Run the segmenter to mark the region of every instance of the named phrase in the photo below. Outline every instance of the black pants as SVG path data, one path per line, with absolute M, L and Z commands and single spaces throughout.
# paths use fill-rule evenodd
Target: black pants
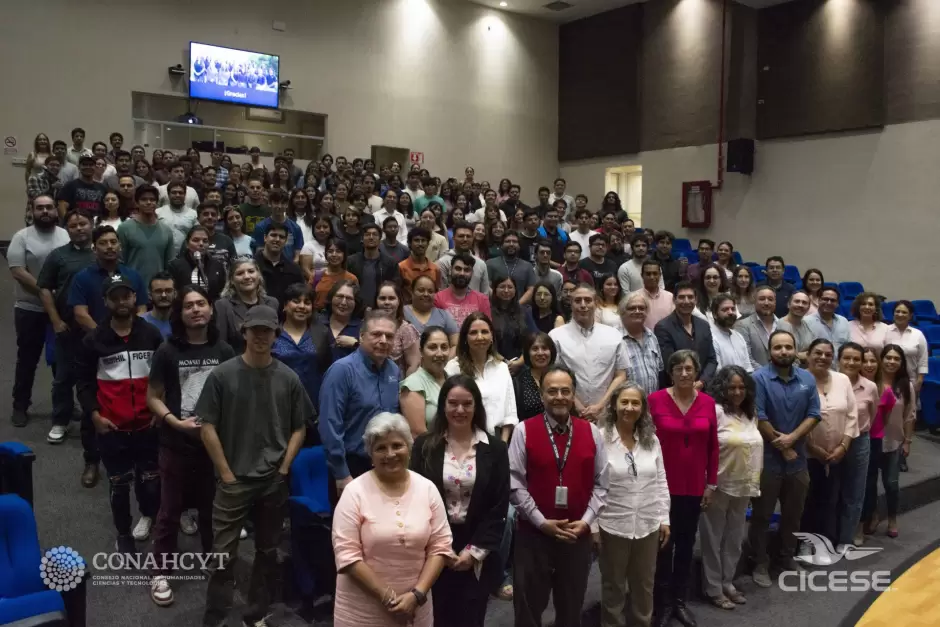
M 248 516 L 253 516 L 255 553 L 247 601 L 249 606 L 245 614 L 245 623 L 252 624 L 267 614 L 278 582 L 277 549 L 281 541 L 285 509 L 289 493 L 286 478 L 275 472 L 273 477 L 261 480 L 238 480 L 233 484 L 218 483 L 213 504 L 212 525 L 214 537 L 213 552 L 229 555 L 223 567 L 212 572 L 209 580 L 203 625 L 213 627 L 223 624 L 233 605 L 234 589 L 234 565 L 231 558 L 237 555 L 240 532 Z
M 158 467 L 158 436 L 156 426 L 136 431 L 112 431 L 98 435 L 98 447 L 109 479 L 110 489 L 110 501 L 113 519 L 119 535 L 131 534 L 132 517 L 130 505 L 130 487 L 134 485 L 138 505 L 141 515 L 153 518 L 158 514 L 160 503 L 160 481 Z
M 809 491 L 806 499 L 801 522 L 801 530 L 810 533 L 822 534 L 830 540 L 834 545 L 838 544 L 839 532 L 838 527 L 840 510 L 839 503 L 842 486 L 843 464 L 824 464 L 818 460 L 811 458 L 806 461 L 810 479 Z
M 543 614 L 551 594 L 555 604 L 555 627 L 580 627 L 582 608 L 592 561 L 592 543 L 590 534 L 583 535 L 573 545 L 547 536 L 527 523 L 521 522 L 516 531 L 514 558 L 514 604 L 515 627 L 541 627 Z
M 901 452 L 900 448 L 890 452 L 884 452 L 884 438 L 871 438 L 870 457 L 862 516 L 861 520 L 866 522 L 870 521 L 877 510 L 877 488 L 879 470 L 885 491 L 885 497 L 888 517 L 894 517 L 898 515 L 899 499 L 899 465 Z
M 434 624 L 449 627 L 483 627 L 486 614 L 489 593 L 486 579 L 478 580 L 473 569 L 459 572 L 445 567 L 432 589 L 432 593 Z M 453 538 L 453 550 L 458 555 L 469 542 L 473 530 L 462 524 L 451 524 Z
M 16 307 L 14 311 L 14 324 L 17 341 L 17 353 L 13 391 L 13 409 L 26 411 L 31 404 L 31 398 L 36 369 L 42 354 L 45 343 L 46 330 L 49 323 L 49 319 L 46 313 L 27 310 Z
M 684 602 L 688 597 L 693 557 L 693 551 L 701 508 L 701 496 L 670 495 L 671 502 L 670 513 L 670 536 L 668 542 L 658 553 L 654 588 L 654 603 L 657 609 L 679 601 Z
M 54 379 L 52 387 L 53 425 L 67 426 L 73 418 L 74 408 L 73 390 L 76 384 L 76 377 L 73 364 L 83 337 L 83 332 L 79 330 L 69 330 L 55 336 L 55 358 Z M 84 412 L 81 418 L 80 429 L 85 464 L 98 464 L 100 460 L 97 437 L 90 415 Z

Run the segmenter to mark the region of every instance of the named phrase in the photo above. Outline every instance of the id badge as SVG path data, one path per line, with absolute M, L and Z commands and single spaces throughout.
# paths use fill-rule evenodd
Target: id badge
M 564 509 L 568 507 L 568 486 L 557 486 L 555 490 L 555 507 Z

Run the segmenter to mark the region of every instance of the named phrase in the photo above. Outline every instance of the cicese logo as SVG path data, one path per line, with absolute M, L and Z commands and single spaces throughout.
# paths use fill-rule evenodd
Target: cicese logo
M 890 589 L 891 573 L 885 570 L 880 571 L 858 570 L 850 572 L 845 570 L 835 570 L 797 571 L 791 570 L 781 572 L 778 578 L 778 585 L 784 592 L 803 592 L 807 591 L 826 592 L 865 592 L 871 590 L 882 592 Z M 822 535 L 806 533 L 795 533 L 794 535 L 812 547 L 812 554 L 799 555 L 794 559 L 812 566 L 830 566 L 842 561 L 855 561 L 879 552 L 884 549 L 877 547 L 862 548 L 847 544 L 841 552 L 834 549 L 830 541 Z

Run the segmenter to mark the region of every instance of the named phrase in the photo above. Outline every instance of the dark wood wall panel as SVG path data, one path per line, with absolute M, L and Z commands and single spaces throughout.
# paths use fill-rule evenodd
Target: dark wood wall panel
M 758 13 L 758 81 L 757 134 L 760 139 L 875 127 L 885 124 L 884 80 L 885 76 L 884 20 L 880 0 L 798 0 L 762 10 Z
M 885 64 L 886 70 L 885 85 L 886 123 L 899 123 L 919 120 L 940 118 L 940 0 L 900 0 L 891 7 L 885 22 Z
M 635 153 L 639 147 L 638 84 L 638 56 L 642 17 L 642 5 L 631 5 L 563 25 L 559 31 L 559 84 L 558 107 L 559 124 L 558 159 L 563 161 Z

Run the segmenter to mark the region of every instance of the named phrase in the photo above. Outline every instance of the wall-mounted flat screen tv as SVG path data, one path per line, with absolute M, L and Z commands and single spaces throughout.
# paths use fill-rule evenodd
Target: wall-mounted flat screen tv
M 278 108 L 279 104 L 279 56 L 200 43 L 190 42 L 190 69 L 189 98 L 208 100 L 258 107 Z

